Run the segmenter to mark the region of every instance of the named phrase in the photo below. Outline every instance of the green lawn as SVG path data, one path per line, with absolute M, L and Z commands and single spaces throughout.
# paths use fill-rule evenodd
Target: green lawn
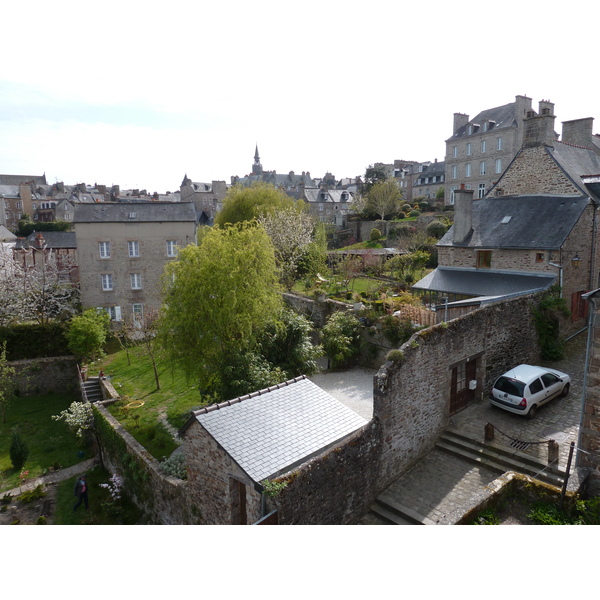
M 13 400 L 7 412 L 5 424 L 0 423 L 0 491 L 20 486 L 19 472 L 12 468 L 9 452 L 12 439 L 12 427 L 18 427 L 22 438 L 29 448 L 29 456 L 24 468 L 28 472 L 27 479 L 34 478 L 55 467 L 67 467 L 91 457 L 90 452 L 75 435 L 71 433 L 64 422 L 51 420 L 51 416 L 58 414 L 69 406 L 76 398 L 67 395 L 50 394 L 41 396 L 19 397 Z
M 159 364 L 159 379 L 161 389 L 157 391 L 151 362 L 138 347 L 129 350 L 132 364 L 128 364 L 126 352 L 122 350 L 109 355 L 89 369 L 91 375 L 97 375 L 100 369 L 109 377 L 118 393 L 125 398 L 110 406 L 109 410 L 138 441 L 158 460 L 170 455 L 177 446 L 160 420 L 161 415 L 165 415 L 169 423 L 177 430 L 184 424 L 191 411 L 203 405 L 197 388 L 192 382 L 188 382 L 183 374 L 166 364 Z
M 123 496 L 121 500 L 113 501 L 108 490 L 99 485 L 110 481 L 110 474 L 98 465 L 87 471 L 89 510 L 85 510 L 83 503 L 76 511 L 72 510 L 76 500 L 74 494 L 75 476 L 60 483 L 58 488 L 54 516 L 54 524 L 59 525 L 127 525 L 139 523 L 142 512 Z

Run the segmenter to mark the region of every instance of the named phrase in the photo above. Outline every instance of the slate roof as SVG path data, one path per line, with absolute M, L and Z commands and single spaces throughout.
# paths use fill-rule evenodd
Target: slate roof
M 556 279 L 556 275 L 550 274 L 520 273 L 501 271 L 456 268 L 440 266 L 412 286 L 416 289 L 468 296 L 478 296 L 493 297 L 523 294 L 546 289 L 552 285 Z
M 196 222 L 196 213 L 194 204 L 190 202 L 150 202 L 110 203 L 104 202 L 90 204 L 84 203 L 75 205 L 74 223 L 111 222 Z
M 585 194 L 589 194 L 590 190 L 585 185 L 582 180 L 584 176 L 600 175 L 600 157 L 595 149 L 582 147 L 555 141 L 553 148 L 547 148 L 547 150 L 565 172 L 583 192 Z
M 452 247 L 522 249 L 557 249 L 561 247 L 589 203 L 589 197 L 583 196 L 551 195 L 540 194 L 515 196 L 487 197 L 473 202 L 472 233 L 463 243 L 453 243 L 453 225 L 436 245 Z
M 354 197 L 351 191 L 344 190 L 336 190 L 338 189 L 325 190 L 315 187 L 304 188 L 304 197 L 306 201 L 310 203 L 327 202 L 346 204 L 350 205 Z M 327 199 L 322 199 L 324 194 Z
M 481 112 L 472 119 L 465 125 L 459 128 L 447 141 L 468 136 L 468 124 L 482 125 L 485 121 L 493 121 L 496 123 L 490 131 L 502 128 L 517 127 L 517 121 L 515 113 L 516 107 L 516 102 L 485 110 Z M 477 132 L 481 132 L 480 128 Z
M 48 249 L 77 249 L 76 236 L 75 232 L 48 231 L 40 232 L 36 232 L 34 231 L 25 238 L 18 238 L 15 245 L 15 249 L 28 248 L 36 245 L 36 237 L 38 233 L 42 234 L 45 244 Z
M 224 449 L 256 483 L 277 476 L 294 468 L 339 442 L 369 422 L 341 403 L 304 376 L 231 401 L 196 411 L 186 427 L 195 419 Z
M 17 186 L 21 183 L 27 183 L 34 182 L 40 184 L 46 184 L 46 179 L 45 174 L 40 176 L 38 175 L 22 175 L 0 174 L 0 184 L 17 185 Z

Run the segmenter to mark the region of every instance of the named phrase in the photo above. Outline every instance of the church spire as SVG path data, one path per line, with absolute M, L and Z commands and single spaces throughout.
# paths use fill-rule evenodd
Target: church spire
M 252 167 L 252 174 L 254 175 L 258 175 L 262 174 L 262 166 L 260 162 L 260 158 L 258 150 L 258 146 L 256 145 L 255 153 L 254 158 L 254 163 Z

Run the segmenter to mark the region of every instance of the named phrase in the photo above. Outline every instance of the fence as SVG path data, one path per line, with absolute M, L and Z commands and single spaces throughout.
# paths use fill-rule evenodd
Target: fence
M 410 305 L 403 305 L 393 314 L 403 319 L 407 319 L 418 325 L 428 327 L 436 324 L 436 313 L 427 309 Z

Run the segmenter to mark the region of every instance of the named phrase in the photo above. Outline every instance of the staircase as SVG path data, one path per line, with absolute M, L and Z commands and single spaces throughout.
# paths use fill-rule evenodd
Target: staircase
M 94 378 L 90 378 L 82 384 L 82 390 L 84 398 L 91 403 L 103 400 L 103 395 L 101 390 L 99 378 L 95 377 Z
M 436 443 L 436 450 L 443 454 L 450 454 L 462 461 L 478 464 L 490 471 L 495 471 L 500 475 L 508 471 L 513 471 L 527 475 L 554 486 L 562 487 L 565 473 L 559 470 L 550 471 L 547 464 L 518 450 L 500 445 L 493 442 L 483 443 L 478 442 L 453 430 L 446 430 Z M 435 524 L 432 520 L 420 514 L 409 506 L 402 505 L 384 491 L 371 507 L 365 523 L 370 524 L 424 525 Z
M 518 450 L 491 442 L 483 443 L 471 439 L 450 429 L 445 431 L 436 443 L 436 447 L 444 451 L 473 462 L 475 462 L 501 473 L 508 471 L 513 471 L 527 475 L 554 486 L 562 487 L 565 475 L 564 471 L 554 469 L 550 471 L 548 464 Z

